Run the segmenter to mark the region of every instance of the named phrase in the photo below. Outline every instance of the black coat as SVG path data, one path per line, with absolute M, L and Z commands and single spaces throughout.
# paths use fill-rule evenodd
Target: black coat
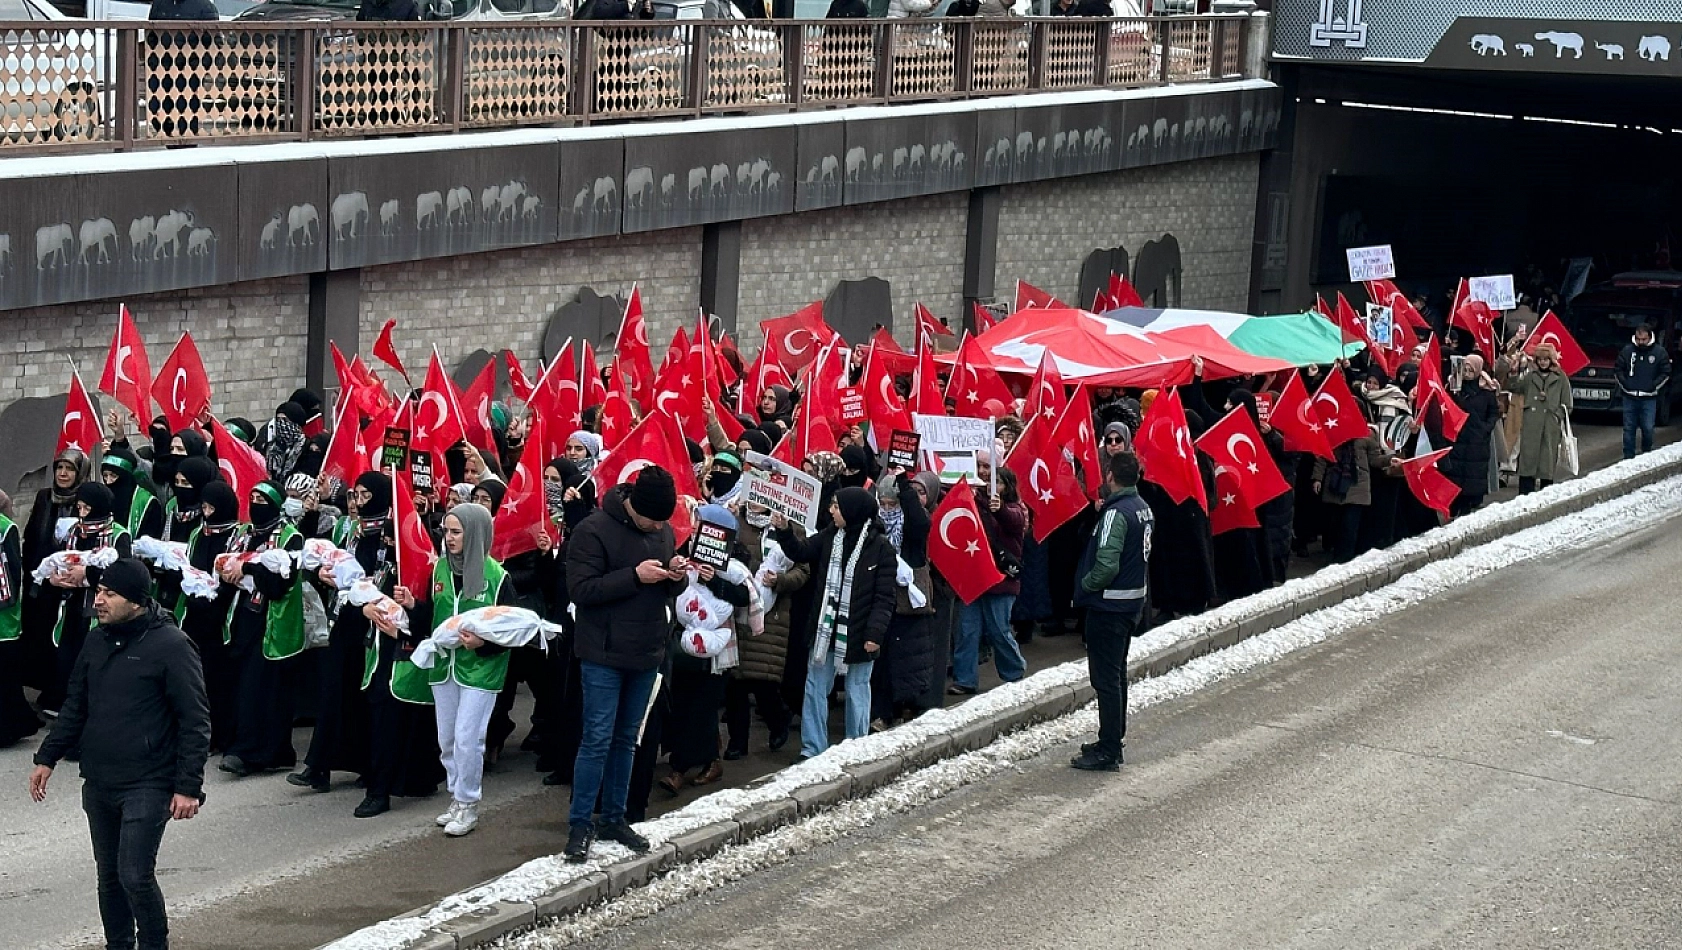
M 1464 386 L 1454 397 L 1454 401 L 1468 416 L 1448 455 L 1442 459 L 1439 470 L 1459 487 L 1468 496 L 1482 497 L 1488 493 L 1492 433 L 1500 421 L 1497 394 L 1473 383 Z
M 875 657 L 864 648 L 867 641 L 880 647 L 886 640 L 889 626 L 894 617 L 897 597 L 897 555 L 892 545 L 874 526 L 864 541 L 865 549 L 860 553 L 847 611 L 849 636 L 846 663 L 870 662 Z M 785 554 L 793 561 L 811 565 L 815 603 L 806 628 L 806 643 L 813 644 L 815 640 L 836 528 L 830 527 L 809 538 L 801 538 L 788 528 L 777 532 L 776 537 Z
M 870 9 L 864 0 L 832 0 L 826 14 L 826 18 L 868 18 Z
M 153 0 L 149 10 L 148 19 L 155 21 L 215 21 L 219 19 L 219 14 L 212 0 Z
M 586 518 L 568 540 L 565 567 L 567 591 L 576 607 L 575 653 L 580 660 L 625 670 L 640 671 L 656 669 L 664 662 L 672 628 L 669 607 L 683 586 L 676 581 L 642 584 L 636 576 L 636 566 L 649 559 L 666 566 L 675 555 L 674 535 L 669 525 L 649 534 L 636 527 L 625 504 L 631 487 L 621 485 L 607 492 L 600 510 Z
M 357 21 L 415 21 L 421 19 L 420 10 L 415 0 L 362 0 L 356 16 Z
M 204 767 L 209 753 L 210 725 L 206 689 L 198 654 L 192 642 L 159 611 L 153 610 L 125 624 L 97 628 L 91 633 L 74 666 L 64 704 L 50 734 L 34 757 L 35 764 L 53 767 L 80 743 L 80 767 L 83 778 L 106 789 L 165 788 L 182 795 L 201 799 Z

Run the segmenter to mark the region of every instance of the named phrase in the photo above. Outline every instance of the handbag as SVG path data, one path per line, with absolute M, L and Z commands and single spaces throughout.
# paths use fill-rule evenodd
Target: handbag
M 1562 436 L 1559 448 L 1559 465 L 1564 468 L 1573 476 L 1578 475 L 1580 470 L 1580 460 L 1579 445 L 1573 431 L 1568 412 L 1563 417 Z

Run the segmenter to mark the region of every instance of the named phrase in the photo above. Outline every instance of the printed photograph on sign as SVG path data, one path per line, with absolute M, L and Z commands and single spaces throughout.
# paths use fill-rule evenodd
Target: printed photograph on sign
M 886 465 L 890 468 L 897 467 L 910 471 L 918 468 L 918 456 L 921 440 L 919 433 L 900 430 L 895 430 L 891 435 Z
M 1396 275 L 1391 245 L 1386 245 L 1346 249 L 1350 278 L 1351 282 L 1363 282 L 1382 279 L 1393 279 Z
M 736 531 L 722 526 L 704 522 L 696 525 L 691 560 L 698 564 L 707 565 L 717 570 L 726 569 L 735 540 Z
M 1377 345 L 1385 347 L 1393 346 L 1393 310 L 1389 307 L 1373 305 L 1369 303 L 1366 307 L 1367 328 L 1369 335 Z

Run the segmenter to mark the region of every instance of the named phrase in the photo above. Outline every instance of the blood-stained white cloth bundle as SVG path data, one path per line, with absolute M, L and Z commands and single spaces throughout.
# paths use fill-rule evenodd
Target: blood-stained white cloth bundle
M 170 542 L 155 538 L 142 536 L 133 540 L 133 555 L 151 562 L 161 570 L 180 571 L 189 565 L 186 542 Z
M 470 633 L 487 642 L 510 648 L 524 646 L 539 638 L 546 644 L 563 630 L 560 625 L 544 621 L 540 615 L 530 609 L 504 606 L 487 606 L 466 611 L 449 618 L 436 628 L 431 637 L 419 644 L 411 659 L 418 668 L 431 668 L 439 651 L 460 646 L 462 632 Z
M 310 571 L 316 571 L 324 567 L 331 570 L 346 559 L 354 557 L 351 553 L 334 546 L 330 540 L 319 538 L 306 539 L 298 557 L 299 568 Z
M 258 553 L 226 553 L 216 557 L 214 563 L 216 571 L 219 575 L 234 563 L 245 564 L 254 563 L 261 566 L 282 578 L 290 577 L 294 566 L 292 553 L 279 548 L 272 548 Z M 255 581 L 250 576 L 242 576 L 237 586 L 249 593 L 255 593 Z
M 109 566 L 116 561 L 118 553 L 114 547 L 106 546 L 90 551 L 58 551 L 46 556 L 32 573 L 32 578 L 39 584 L 47 584 L 52 576 L 77 566 L 102 569 Z
M 791 569 L 794 565 L 768 531 L 763 540 L 761 565 L 754 576 L 754 582 L 764 611 L 769 614 L 775 606 L 777 595 L 771 579 L 772 575 L 780 575 Z
M 371 604 L 376 605 L 376 611 L 389 620 L 401 631 L 407 633 L 409 629 L 408 614 L 399 604 L 381 592 L 375 584 L 365 579 L 359 579 L 349 585 L 341 595 L 348 604 L 359 608 Z
M 221 582 L 215 575 L 188 565 L 182 569 L 181 591 L 189 596 L 205 600 L 215 600 L 220 590 Z
M 68 539 L 70 530 L 76 525 L 79 519 L 73 516 L 68 516 L 57 519 L 54 528 L 54 536 L 57 543 L 62 544 Z

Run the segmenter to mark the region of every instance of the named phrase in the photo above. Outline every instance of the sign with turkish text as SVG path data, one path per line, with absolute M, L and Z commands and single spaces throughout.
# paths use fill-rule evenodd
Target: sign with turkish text
M 839 401 L 841 420 L 844 425 L 851 426 L 864 421 L 867 417 L 864 395 L 861 388 L 856 386 L 850 386 L 841 388 Z
M 784 517 L 792 523 L 802 524 L 808 533 L 816 532 L 821 496 L 821 484 L 813 477 L 803 472 L 783 467 L 774 470 L 750 472 L 743 476 L 743 502 L 748 505 L 758 505 Z
M 1489 306 L 1493 310 L 1502 311 L 1515 309 L 1517 305 L 1513 275 L 1502 275 L 1470 278 L 1468 282 L 1470 299 L 1481 301 Z
M 432 458 L 431 454 L 426 452 L 414 452 L 409 459 L 409 467 L 413 488 L 422 494 L 431 495 L 434 489 Z
M 1275 401 L 1275 394 L 1268 392 L 1255 393 L 1258 415 L 1260 423 L 1267 423 L 1271 417 Z
M 391 470 L 408 471 L 408 449 L 410 442 L 410 432 L 407 428 L 387 427 L 385 432 L 380 465 L 381 470 Z
M 1382 279 L 1392 279 L 1396 277 L 1391 245 L 1374 246 L 1345 249 L 1351 282 L 1363 282 Z

